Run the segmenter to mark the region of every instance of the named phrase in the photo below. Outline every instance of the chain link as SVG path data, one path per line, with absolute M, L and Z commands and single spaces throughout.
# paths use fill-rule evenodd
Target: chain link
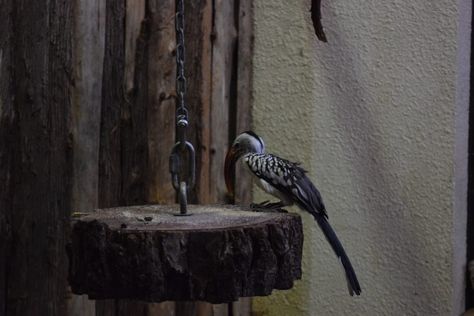
M 177 116 L 183 116 L 181 119 L 187 120 L 187 116 L 188 114 L 185 106 L 184 99 L 186 92 L 186 80 L 184 71 L 185 55 L 184 30 L 184 0 L 176 0 L 176 15 L 175 19 L 176 37 L 176 63 L 177 67 L 176 71 L 176 90 L 178 102 L 177 107 Z
M 188 111 L 185 104 L 186 84 L 186 79 L 184 70 L 185 58 L 184 27 L 184 0 L 176 0 L 176 14 L 175 18 L 176 38 L 176 94 L 177 98 L 176 111 L 176 121 L 177 141 L 172 150 L 170 158 L 170 172 L 172 176 L 172 184 L 178 195 L 180 207 L 180 215 L 189 215 L 187 212 L 187 191 L 194 187 L 195 179 L 195 153 L 194 148 L 191 143 L 186 140 L 186 129 L 188 125 Z M 187 172 L 187 176 L 183 175 Z M 188 163 L 183 163 L 184 160 Z

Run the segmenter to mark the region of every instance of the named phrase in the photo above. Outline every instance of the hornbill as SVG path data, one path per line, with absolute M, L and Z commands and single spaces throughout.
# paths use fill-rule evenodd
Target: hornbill
M 278 203 L 269 203 L 268 201 L 258 204 L 258 208 L 269 209 L 276 209 L 295 204 L 302 209 L 310 213 L 314 218 L 337 256 L 340 260 L 345 271 L 350 295 L 360 295 L 361 289 L 353 267 L 342 245 L 328 221 L 328 216 L 320 193 L 315 187 L 298 163 L 294 163 L 271 154 L 265 153 L 265 146 L 263 140 L 251 130 L 237 136 L 227 154 L 225 161 L 225 183 L 230 194 L 234 195 L 234 185 L 232 177 L 236 162 L 241 159 L 244 165 L 256 179 L 257 185 L 266 192 L 280 199 Z

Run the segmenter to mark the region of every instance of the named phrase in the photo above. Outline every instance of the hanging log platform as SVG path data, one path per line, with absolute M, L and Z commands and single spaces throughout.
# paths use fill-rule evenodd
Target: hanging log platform
M 234 301 L 240 297 L 261 296 L 269 295 L 273 289 L 290 289 L 295 279 L 300 279 L 303 236 L 301 218 L 295 213 L 255 211 L 231 205 L 206 206 L 191 205 L 187 208 L 191 216 L 175 216 L 179 211 L 179 206 L 149 205 L 143 206 L 123 207 L 99 210 L 75 218 L 72 222 L 71 242 L 68 246 L 69 265 L 69 281 L 74 294 L 87 294 L 92 299 L 132 299 L 151 302 L 200 300 L 216 304 Z

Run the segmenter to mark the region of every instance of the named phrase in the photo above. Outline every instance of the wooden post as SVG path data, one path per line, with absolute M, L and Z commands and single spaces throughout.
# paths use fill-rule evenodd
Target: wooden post
M 102 83 L 101 123 L 100 132 L 99 165 L 99 207 L 107 207 L 120 205 L 122 189 L 121 148 L 121 120 L 123 103 L 125 102 L 124 93 L 124 74 L 125 50 L 123 36 L 124 32 L 125 8 L 125 0 L 106 0 L 106 12 L 104 62 L 103 66 Z M 98 301 L 96 304 L 96 312 L 98 316 L 115 315 L 115 301 Z
M 170 151 L 174 144 L 175 132 L 174 118 L 175 108 L 174 92 L 175 88 L 175 58 L 174 54 L 175 44 L 175 26 L 174 22 L 175 8 L 175 0 L 148 0 L 150 27 L 150 36 L 148 50 L 148 81 L 145 85 L 148 91 L 147 107 L 148 145 L 148 187 L 147 200 L 151 203 L 165 204 L 174 203 L 175 199 L 175 193 L 173 188 L 170 184 L 169 168 L 168 164 Z M 158 304 L 147 304 L 147 311 L 149 316 L 173 316 L 175 311 L 175 302 L 165 302 Z M 136 0 L 128 0 L 132 3 Z
M 210 141 L 211 128 L 210 123 L 211 85 L 212 49 L 211 37 L 213 19 L 213 4 L 212 0 L 197 0 L 195 1 L 185 1 L 185 20 L 186 61 L 187 93 L 186 103 L 189 109 L 191 119 L 189 128 L 188 137 L 194 145 L 196 152 L 196 180 L 197 184 L 191 193 L 190 200 L 194 203 L 210 203 L 209 178 L 211 146 Z
M 102 92 L 102 78 L 104 54 L 105 28 L 105 0 L 75 0 L 73 55 L 74 65 L 74 86 L 72 92 L 72 108 L 71 127 L 73 139 L 73 167 L 72 190 L 72 210 L 88 210 L 98 207 L 98 188 L 99 174 L 98 169 L 99 163 L 99 142 Z M 95 316 L 95 301 L 88 300 L 87 296 L 77 296 L 73 295 L 68 304 L 68 316 Z M 91 16 L 96 18 L 95 23 L 89 23 Z
M 237 64 L 236 60 L 237 36 L 236 32 L 235 7 L 234 0 L 216 0 L 214 3 L 214 10 L 219 13 L 214 16 L 213 30 L 212 37 L 213 41 L 212 56 L 212 92 L 210 124 L 211 128 L 211 138 L 210 175 L 210 197 L 212 202 L 225 202 L 227 191 L 223 175 L 224 173 L 224 163 L 225 157 L 229 144 L 232 125 L 230 119 L 231 108 L 233 108 L 237 101 L 236 88 L 236 69 Z
M 232 139 L 240 133 L 251 129 L 252 122 L 251 115 L 252 91 L 253 39 L 253 0 L 239 0 L 238 25 L 238 47 L 236 77 L 236 97 L 237 101 L 232 111 L 231 124 L 235 122 L 236 129 L 230 134 Z M 249 190 L 252 184 L 251 177 L 246 171 L 240 170 L 236 174 L 236 184 L 235 188 L 236 192 L 236 203 L 251 203 L 252 199 L 252 190 Z
M 48 1 L 20 0 L 6 6 L 14 33 L 10 48 L 3 52 L 6 62 L 12 56 L 8 66 L 11 70 L 10 80 L 14 83 L 9 92 L 9 98 L 14 101 L 5 103 L 6 110 L 1 122 L 9 125 L 11 157 L 8 176 L 10 183 L 7 211 L 9 215 L 11 236 L 8 254 L 6 285 L 7 289 L 5 315 L 64 315 L 66 311 L 66 279 L 67 263 L 65 255 L 66 232 L 71 204 L 72 143 L 70 125 L 71 110 L 73 14 L 72 3 L 63 1 Z M 2 5 L 2 16 L 5 9 Z
M 0 29 L 3 30 L 0 34 L 0 138 L 0 237 L 0 268 L 0 314 L 5 314 L 7 303 L 7 277 L 8 249 L 11 239 L 10 219 L 11 213 L 11 188 L 12 178 L 11 169 L 13 161 L 13 148 L 14 116 L 13 100 L 11 96 L 11 60 L 12 38 L 10 34 L 12 30 L 12 22 L 11 18 L 12 4 L 12 0 L 0 0 L 0 25 Z
M 251 129 L 252 122 L 251 117 L 252 88 L 253 42 L 253 0 L 238 0 L 238 25 L 237 30 L 238 34 L 237 41 L 237 54 L 236 61 L 237 65 L 236 74 L 236 102 L 231 110 L 230 125 L 235 124 L 235 130 L 230 131 L 231 139 L 234 139 L 236 135 L 244 131 Z M 250 175 L 242 169 L 241 164 L 237 169 L 236 175 L 235 198 L 235 203 L 240 204 L 248 204 L 252 202 L 252 190 L 248 189 L 252 187 L 252 180 Z M 251 298 L 243 298 L 232 305 L 232 312 L 234 316 L 245 316 L 251 314 Z

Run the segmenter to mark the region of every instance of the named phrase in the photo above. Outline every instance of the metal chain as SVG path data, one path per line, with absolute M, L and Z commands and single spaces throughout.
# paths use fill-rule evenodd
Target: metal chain
M 185 55 L 184 34 L 184 0 L 176 0 L 176 14 L 175 18 L 176 30 L 176 88 L 177 99 L 176 112 L 176 121 L 177 141 L 172 150 L 170 158 L 170 170 L 172 177 L 172 184 L 178 195 L 180 207 L 180 215 L 191 215 L 187 213 L 187 194 L 188 190 L 194 187 L 195 179 L 195 153 L 193 145 L 186 140 L 186 129 L 188 125 L 188 112 L 185 104 L 186 84 L 186 78 L 184 72 Z M 188 163 L 183 163 L 184 160 Z
M 178 103 L 177 106 L 177 110 L 178 126 L 179 123 L 187 125 L 187 119 L 188 113 L 184 102 L 184 98 L 186 91 L 186 80 L 184 72 L 185 53 L 184 32 L 184 0 L 176 0 L 176 15 L 175 19 L 176 37 L 176 63 L 177 67 L 176 78 L 176 90 Z M 182 122 L 179 120 L 183 120 Z

